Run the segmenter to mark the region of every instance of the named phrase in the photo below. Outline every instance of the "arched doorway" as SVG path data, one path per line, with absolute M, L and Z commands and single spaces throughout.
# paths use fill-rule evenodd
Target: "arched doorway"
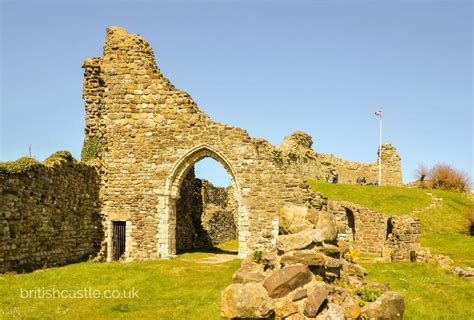
M 158 250 L 162 258 L 168 258 L 176 255 L 178 249 L 176 236 L 177 232 L 177 210 L 178 200 L 181 195 L 181 190 L 186 178 L 197 162 L 205 158 L 211 158 L 220 163 L 228 173 L 231 181 L 233 196 L 235 200 L 237 209 L 237 236 L 239 247 L 239 257 L 245 257 L 247 253 L 247 241 L 246 236 L 248 233 L 248 215 L 242 204 L 242 199 L 236 172 L 230 162 L 222 153 L 208 145 L 201 145 L 190 150 L 173 166 L 168 175 L 166 182 L 166 196 L 164 208 L 164 213 L 160 218 L 158 229 L 158 239 L 159 246 Z M 180 231 L 178 226 L 178 232 Z

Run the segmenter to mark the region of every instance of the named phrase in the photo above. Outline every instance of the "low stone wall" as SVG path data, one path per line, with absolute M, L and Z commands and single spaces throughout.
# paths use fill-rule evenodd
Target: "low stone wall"
M 407 215 L 399 216 L 388 216 L 352 203 L 343 201 L 329 201 L 328 209 L 335 215 L 338 226 L 338 237 L 342 240 L 352 242 L 357 249 L 366 254 L 376 254 L 387 258 L 394 261 L 407 261 L 412 259 L 411 254 L 415 251 L 420 248 L 420 241 L 421 227 L 419 219 Z
M 417 258 L 414 255 L 417 250 L 421 247 L 420 241 L 421 231 L 420 220 L 407 215 L 399 216 L 391 217 L 388 222 L 388 236 L 385 245 L 385 250 L 384 255 L 390 255 L 392 261 L 406 261 L 410 260 L 413 261 Z
M 103 239 L 102 224 L 100 213 L 98 179 L 95 169 L 90 166 L 77 162 L 66 152 L 61 152 L 50 157 L 47 165 L 35 162 L 30 158 L 31 165 L 26 168 L 8 171 L 4 166 L 0 172 L 0 273 L 12 270 L 21 271 L 27 271 L 46 266 L 55 266 L 77 261 L 87 258 L 91 255 L 95 256 Z M 16 164 L 12 162 L 6 164 Z
M 384 215 L 363 207 L 344 201 L 329 201 L 329 208 L 335 215 L 338 222 L 339 234 L 339 238 L 348 241 L 353 241 L 356 246 L 362 253 L 371 254 L 381 254 L 387 235 L 387 225 L 388 217 Z

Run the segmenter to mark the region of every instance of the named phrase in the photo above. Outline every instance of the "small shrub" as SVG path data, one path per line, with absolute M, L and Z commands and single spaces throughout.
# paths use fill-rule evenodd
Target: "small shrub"
M 85 162 L 86 162 L 95 158 L 98 157 L 98 156 L 102 149 L 102 147 L 98 138 L 94 137 L 91 138 L 86 140 L 85 140 L 81 153 L 81 160 Z
M 260 263 L 262 261 L 262 257 L 263 255 L 262 251 L 254 251 L 252 257 L 253 262 L 258 263 Z
M 462 192 L 470 192 L 471 185 L 469 176 L 464 172 L 455 169 L 451 166 L 446 164 L 438 164 L 430 169 L 427 168 L 422 165 L 420 165 L 416 173 L 417 177 L 417 181 L 418 187 L 423 188 L 427 188 L 440 189 L 449 191 Z
M 470 180 L 467 174 L 461 171 L 457 170 L 450 166 L 445 164 L 438 164 L 431 169 L 430 174 L 430 178 L 432 187 L 436 189 L 441 189 L 450 191 L 465 192 L 470 192 Z
M 430 169 L 424 165 L 420 164 L 417 169 L 416 171 L 416 175 L 418 183 L 418 186 L 421 188 L 427 188 L 428 186 L 427 180 L 428 180 L 430 172 Z
M 27 171 L 37 166 L 40 166 L 41 164 L 39 161 L 33 158 L 27 157 L 22 157 L 14 161 L 2 162 L 0 162 L 0 173 L 22 173 Z
M 353 263 L 355 263 L 358 259 L 360 255 L 360 251 L 356 249 L 352 248 L 345 252 L 344 255 L 344 259 Z
M 375 301 L 382 295 L 384 291 L 382 289 L 370 287 L 366 286 L 356 292 L 360 296 L 361 300 L 358 305 L 362 307 L 367 303 L 365 302 L 371 302 Z

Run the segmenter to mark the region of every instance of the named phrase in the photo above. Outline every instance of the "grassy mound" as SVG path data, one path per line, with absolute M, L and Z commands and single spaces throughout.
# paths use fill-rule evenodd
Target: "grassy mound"
M 429 189 L 416 189 L 403 187 L 346 185 L 340 184 L 334 184 L 313 180 L 307 181 L 314 191 L 320 191 L 331 200 L 343 200 L 352 202 L 386 214 L 396 215 L 405 214 L 410 214 L 420 219 L 422 228 L 421 242 L 423 246 L 430 248 L 433 254 L 442 254 L 450 256 L 457 264 L 462 265 L 474 266 L 474 238 L 468 234 L 470 226 L 469 214 L 474 206 L 474 201 L 465 194 Z M 416 210 L 428 207 L 434 200 L 426 193 L 431 193 L 435 197 L 444 199 L 436 207 L 416 213 Z
M 393 215 L 398 215 L 409 214 L 417 209 L 421 209 L 427 206 L 431 203 L 431 198 L 427 195 L 425 190 L 417 189 L 412 189 L 400 187 L 381 186 L 383 187 L 339 184 L 332 184 L 316 180 L 307 180 L 307 183 L 311 186 L 314 191 L 322 192 L 327 197 L 331 200 L 343 200 L 358 204 L 382 213 Z

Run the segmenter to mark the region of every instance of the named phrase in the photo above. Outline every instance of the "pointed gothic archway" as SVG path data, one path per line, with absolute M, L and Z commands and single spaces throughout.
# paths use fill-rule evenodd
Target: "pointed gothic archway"
M 209 157 L 215 160 L 223 166 L 230 177 L 238 210 L 237 237 L 239 244 L 238 256 L 242 258 L 246 257 L 247 253 L 248 213 L 242 204 L 241 192 L 236 172 L 228 159 L 220 152 L 211 146 L 203 144 L 190 150 L 178 161 L 174 165 L 167 176 L 165 188 L 165 195 L 166 195 L 163 213 L 159 218 L 158 237 L 157 235 L 159 245 L 158 250 L 162 258 L 172 257 L 176 255 L 176 203 L 180 196 L 180 191 L 183 181 L 191 169 L 196 163 L 205 158 Z

